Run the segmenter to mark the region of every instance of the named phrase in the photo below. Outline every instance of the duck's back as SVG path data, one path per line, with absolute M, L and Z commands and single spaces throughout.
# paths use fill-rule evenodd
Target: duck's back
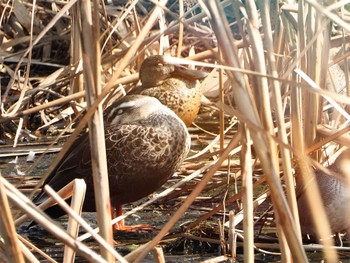
M 322 200 L 330 225 L 332 233 L 339 233 L 350 229 L 350 187 L 346 182 L 325 173 L 323 171 L 317 170 L 315 174 L 316 181 L 318 185 Z M 316 232 L 311 216 L 310 210 L 307 204 L 306 196 L 303 192 L 298 200 L 298 205 L 300 221 L 303 234 L 309 234 L 315 236 Z M 336 173 L 338 172 L 336 164 L 334 164 L 328 167 L 332 171 Z

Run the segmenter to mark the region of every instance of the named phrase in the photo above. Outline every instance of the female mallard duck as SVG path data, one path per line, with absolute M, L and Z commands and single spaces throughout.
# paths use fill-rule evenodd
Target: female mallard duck
M 173 175 L 188 153 L 190 146 L 190 137 L 186 127 L 177 115 L 154 98 L 141 95 L 129 95 L 118 100 L 105 110 L 104 115 L 105 125 L 105 134 L 110 191 L 111 205 L 116 208 L 117 215 L 120 214 L 122 205 L 142 198 L 154 192 L 160 187 Z M 87 188 L 83 211 L 95 211 L 95 204 L 89 140 L 87 132 L 76 141 L 56 169 L 48 178 L 45 183 L 50 185 L 56 191 L 62 188 L 76 178 L 85 178 Z M 45 211 L 54 218 L 63 215 L 63 211 L 55 207 Z M 43 200 L 44 194 L 38 195 L 37 201 Z
M 142 85 L 136 92 L 140 94 L 154 97 L 175 112 L 184 122 L 189 127 L 196 117 L 200 108 L 202 92 L 199 80 L 205 78 L 208 74 L 197 70 L 193 70 L 177 65 L 171 64 L 168 57 L 160 55 L 155 55 L 146 58 L 141 66 L 139 75 Z
M 329 221 L 331 230 L 333 234 L 344 232 L 350 230 L 350 155 L 350 150 L 346 150 L 340 155 L 332 165 L 328 166 L 328 169 L 339 176 L 338 178 L 327 174 L 320 170 L 316 170 L 315 175 L 316 181 L 318 185 L 327 217 Z M 308 234 L 314 237 L 316 236 L 316 232 L 308 206 L 305 193 L 304 191 L 298 199 L 298 205 L 301 229 L 303 234 Z

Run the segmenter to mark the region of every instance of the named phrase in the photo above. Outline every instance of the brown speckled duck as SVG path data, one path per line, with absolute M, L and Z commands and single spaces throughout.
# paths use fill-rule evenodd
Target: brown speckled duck
M 184 122 L 189 127 L 196 117 L 200 108 L 202 92 L 199 80 L 204 78 L 208 75 L 203 72 L 186 68 L 178 65 L 171 64 L 168 57 L 160 55 L 154 55 L 146 58 L 142 64 L 139 73 L 142 86 L 136 91 L 137 93 L 154 97 L 160 100 L 165 105 L 175 112 Z
M 315 171 L 315 175 L 322 199 L 325 210 L 328 217 L 332 233 L 335 234 L 341 233 L 350 230 L 350 150 L 346 150 L 339 156 L 333 164 L 327 168 L 338 175 L 342 179 L 339 179 L 327 174 L 319 170 Z M 298 204 L 301 228 L 303 234 L 308 234 L 314 237 L 316 236 L 316 231 L 314 227 L 309 209 L 307 203 L 306 196 L 303 192 L 298 199 Z
M 154 192 L 160 187 L 173 175 L 188 153 L 190 146 L 190 137 L 186 127 L 174 112 L 160 103 L 157 99 L 148 96 L 138 95 L 129 95 L 118 100 L 104 111 L 106 145 L 110 191 L 111 205 L 116 208 L 117 215 L 120 215 L 122 205 L 142 198 Z M 87 188 L 83 211 L 95 211 L 95 203 L 89 140 L 86 132 L 76 141 L 56 169 L 44 183 L 49 185 L 56 191 L 60 189 L 76 178 L 85 178 Z M 64 213 L 57 207 L 49 208 L 46 212 L 53 217 L 60 217 Z M 45 197 L 42 192 L 35 200 L 40 202 Z M 124 228 L 122 222 L 116 229 Z

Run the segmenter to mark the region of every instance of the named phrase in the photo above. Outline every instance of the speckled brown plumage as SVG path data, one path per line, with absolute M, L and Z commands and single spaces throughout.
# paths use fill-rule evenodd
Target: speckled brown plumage
M 320 191 L 325 210 L 329 220 L 331 230 L 333 234 L 350 230 L 350 155 L 350 151 L 346 150 L 336 159 L 335 163 L 327 167 L 341 178 L 341 180 L 337 178 L 327 174 L 322 171 L 318 170 L 315 173 L 316 180 Z M 298 204 L 301 228 L 304 234 L 309 234 L 316 237 L 316 232 L 314 227 L 309 209 L 307 203 L 306 196 L 303 192 L 298 199 Z
M 161 101 L 165 105 L 175 112 L 184 122 L 188 127 L 193 122 L 197 115 L 201 104 L 201 100 L 202 92 L 199 80 L 205 78 L 208 74 L 197 70 L 193 70 L 169 63 L 168 58 L 160 55 L 154 55 L 146 58 L 142 64 L 140 71 L 140 79 L 143 86 L 137 91 L 141 94 L 155 97 Z
M 152 193 L 162 185 L 173 175 L 188 153 L 190 146 L 190 138 L 184 123 L 169 109 L 160 103 L 157 99 L 140 95 L 125 97 L 115 102 L 105 111 L 104 116 L 106 125 L 105 130 L 107 158 L 110 188 L 111 204 L 115 207 L 135 201 Z M 85 178 L 87 185 L 87 191 L 83 211 L 95 211 L 94 190 L 93 186 L 89 139 L 87 132 L 79 138 L 57 168 L 45 182 L 56 190 L 60 189 L 75 178 Z M 56 217 L 62 215 L 58 208 L 46 210 L 51 216 Z M 42 193 L 37 199 L 43 200 Z

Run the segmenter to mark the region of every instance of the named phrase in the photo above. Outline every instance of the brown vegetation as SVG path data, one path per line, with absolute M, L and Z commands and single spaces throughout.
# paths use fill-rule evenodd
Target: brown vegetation
M 85 231 L 93 235 L 100 245 L 100 252 L 95 252 L 83 242 L 87 235 L 75 239 L 45 215 L 12 185 L 4 173 L 0 179 L 1 253 L 18 262 L 23 262 L 23 256 L 30 261 L 36 261 L 26 240 L 16 233 L 15 226 L 26 219 L 13 219 L 8 205 L 16 207 L 43 226 L 75 252 L 90 261 L 99 262 L 118 260 L 140 261 L 161 242 L 166 243 L 172 238 L 185 238 L 221 244 L 223 252 L 229 244 L 230 256 L 235 257 L 235 236 L 239 233 L 234 226 L 243 230 L 244 260 L 254 261 L 254 249 L 277 250 L 272 244 L 253 242 L 262 237 L 254 232 L 254 222 L 263 228 L 274 218 L 281 257 L 284 262 L 306 262 L 306 254 L 301 239 L 296 201 L 295 183 L 298 187 L 312 175 L 312 165 L 317 167 L 342 146 L 349 145 L 346 106 L 349 102 L 348 49 L 349 17 L 344 7 L 320 1 L 307 0 L 288 5 L 282 1 L 199 1 L 183 0 L 167 2 L 131 1 L 121 7 L 97 1 L 39 1 L 35 2 L 11 0 L 0 3 L 0 69 L 1 91 L 0 138 L 6 144 L 0 148 L 1 157 L 9 156 L 5 152 L 11 145 L 31 148 L 39 143 L 42 151 L 48 151 L 62 139 L 70 136 L 46 173 L 50 172 L 90 120 L 99 116 L 93 112 L 108 106 L 108 102 L 132 90 L 137 85 L 139 67 L 145 57 L 154 54 L 166 54 L 181 59 L 176 62 L 208 72 L 209 76 L 202 82 L 204 96 L 200 115 L 189 129 L 192 136 L 192 154 L 183 165 L 178 177 L 169 181 L 170 188 L 127 212 L 124 217 L 136 212 L 153 203 L 161 207 L 171 216 L 156 236 L 123 258 L 111 246 L 109 221 L 105 219 L 106 211 L 97 211 L 103 238 L 96 236 L 89 225 L 81 221 Z M 317 189 L 310 191 L 319 237 L 328 237 L 330 233 Z M 198 219 L 187 223 L 180 233 L 171 233 L 175 224 L 189 209 L 198 212 Z M 330 262 L 338 262 L 338 256 L 331 239 L 324 238 L 322 242 L 324 255 Z M 217 235 L 215 239 L 201 236 L 209 228 Z M 96 157 L 104 150 L 96 139 Z M 33 169 L 42 160 L 39 156 L 32 165 Z M 98 199 L 102 205 L 106 197 L 101 195 Z M 42 178 L 30 196 L 41 186 Z M 266 203 L 274 205 L 271 213 Z M 98 125 L 96 134 L 104 127 Z M 225 234 L 223 225 L 229 229 Z M 299 172 L 294 174 L 295 166 Z

